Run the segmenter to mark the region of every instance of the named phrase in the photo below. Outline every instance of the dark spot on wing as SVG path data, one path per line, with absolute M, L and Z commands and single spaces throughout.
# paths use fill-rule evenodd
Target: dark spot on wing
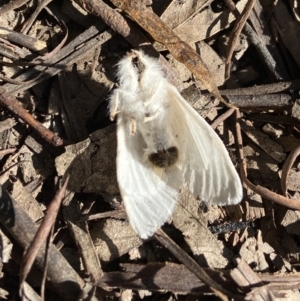
M 171 147 L 166 150 L 165 149 L 161 150 L 159 150 L 155 153 L 150 154 L 148 157 L 149 161 L 154 165 L 159 167 L 164 168 L 171 166 L 177 161 L 178 157 L 178 149 L 174 146 L 175 147 Z

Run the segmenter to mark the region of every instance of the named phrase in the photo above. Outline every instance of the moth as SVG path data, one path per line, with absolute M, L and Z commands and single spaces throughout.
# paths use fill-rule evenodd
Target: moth
M 240 179 L 231 161 L 228 153 L 224 145 L 216 133 L 207 123 L 182 97 L 178 91 L 165 77 L 156 59 L 151 58 L 141 51 L 131 50 L 118 64 L 117 76 L 120 84 L 113 92 L 110 97 L 109 106 L 110 119 L 114 120 L 117 114 L 117 177 L 121 195 L 123 200 L 130 224 L 140 237 L 145 239 L 153 235 L 168 219 L 171 215 L 178 199 L 180 186 L 186 185 L 193 194 L 209 204 L 218 205 L 233 205 L 240 202 L 243 194 Z

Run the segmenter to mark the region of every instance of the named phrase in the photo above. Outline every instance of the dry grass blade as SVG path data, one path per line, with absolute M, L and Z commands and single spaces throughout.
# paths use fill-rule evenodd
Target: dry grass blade
M 26 252 L 23 258 L 23 263 L 20 270 L 20 288 L 19 293 L 21 297 L 23 294 L 23 288 L 24 282 L 32 266 L 38 252 L 39 252 L 40 248 L 45 242 L 53 226 L 59 209 L 64 195 L 65 193 L 69 178 L 67 178 L 64 184 L 59 192 L 55 197 L 51 203 L 48 209 L 44 219 L 37 232 L 33 241 L 31 245 Z

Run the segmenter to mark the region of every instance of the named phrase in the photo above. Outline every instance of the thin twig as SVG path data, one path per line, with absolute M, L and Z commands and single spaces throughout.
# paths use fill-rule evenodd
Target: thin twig
M 111 36 L 109 33 L 101 33 L 102 27 L 98 24 L 96 24 L 78 36 L 68 44 L 64 47 L 52 58 L 42 62 L 41 64 L 27 71 L 14 79 L 17 80 L 24 81 L 31 78 L 37 74 L 41 76 L 37 77 L 35 82 L 26 82 L 21 86 L 17 86 L 9 84 L 5 84 L 3 87 L 6 92 L 13 94 L 26 90 L 35 85 L 57 74 L 64 69 L 69 65 L 85 56 L 87 52 L 92 50 L 94 47 L 98 47 L 101 44 L 106 42 Z
M 0 200 L 1 204 L 0 209 L 0 222 L 7 230 L 14 239 L 23 249 L 27 249 L 34 238 L 37 231 L 37 226 L 28 215 L 18 202 L 11 197 L 0 185 Z M 50 248 L 49 259 L 49 267 L 47 275 L 47 280 L 49 284 L 60 296 L 62 300 L 71 301 L 76 300 L 84 285 L 84 282 L 78 274 L 70 265 L 63 255 L 58 251 L 56 247 L 52 244 Z M 45 246 L 43 245 L 35 262 L 36 267 L 40 270 L 43 270 L 44 266 L 44 258 Z
M 28 20 L 23 24 L 23 28 L 20 30 L 23 34 L 27 34 L 30 28 L 34 22 L 38 15 L 44 7 L 48 5 L 49 3 L 53 1 L 54 0 L 38 0 L 38 4 L 35 10 Z
M 212 128 L 214 129 L 222 122 L 232 115 L 235 111 L 235 109 L 233 108 L 228 109 L 224 114 L 223 114 L 216 119 L 211 125 Z
M 23 120 L 34 129 L 48 142 L 54 145 L 55 146 L 59 146 L 63 144 L 63 140 L 57 136 L 52 132 L 45 127 L 39 122 L 20 105 L 16 98 L 12 96 L 5 92 L 5 91 L 1 86 L 0 89 L 0 105 L 11 111 Z
M 300 155 L 300 146 L 299 146 L 291 152 L 285 162 L 282 169 L 281 180 L 281 187 L 284 195 L 287 196 L 287 182 L 288 174 L 297 157 Z
M 3 27 L 0 27 L 0 36 L 7 39 L 9 41 L 16 44 L 21 45 L 31 50 L 36 51 L 40 53 L 45 53 L 47 50 L 47 43 L 45 42 L 29 36 L 23 33 L 19 33 Z
M 23 258 L 22 265 L 20 269 L 20 286 L 19 293 L 21 297 L 23 294 L 23 288 L 24 282 L 28 274 L 39 251 L 42 245 L 47 238 L 52 228 L 56 218 L 59 209 L 65 193 L 69 178 L 67 177 L 64 184 L 61 189 L 50 204 L 48 208 L 45 216 L 42 223 L 39 228 L 31 245 L 26 252 Z
M 231 61 L 234 50 L 235 47 L 240 34 L 251 12 L 256 1 L 257 0 L 248 0 L 248 1 L 241 14 L 236 20 L 234 26 L 232 30 L 229 38 L 227 52 L 225 64 L 225 77 L 227 80 L 230 76 L 230 73 Z
M 280 75 L 278 71 L 276 62 L 266 46 L 266 45 L 261 39 L 250 25 L 246 22 L 243 28 L 243 32 L 255 47 L 258 52 L 261 56 L 264 63 L 268 69 L 275 79 L 279 80 L 283 78 L 281 74 Z M 235 16 L 237 19 L 240 15 L 240 14 L 232 0 L 224 0 L 231 11 Z

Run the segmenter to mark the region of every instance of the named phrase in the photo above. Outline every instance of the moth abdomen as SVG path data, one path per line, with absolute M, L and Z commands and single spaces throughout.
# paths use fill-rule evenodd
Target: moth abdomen
M 178 159 L 178 151 L 177 147 L 173 146 L 165 150 L 166 149 L 159 150 L 155 153 L 151 153 L 148 157 L 149 161 L 154 165 L 163 168 L 169 167 L 176 163 L 176 162 Z

